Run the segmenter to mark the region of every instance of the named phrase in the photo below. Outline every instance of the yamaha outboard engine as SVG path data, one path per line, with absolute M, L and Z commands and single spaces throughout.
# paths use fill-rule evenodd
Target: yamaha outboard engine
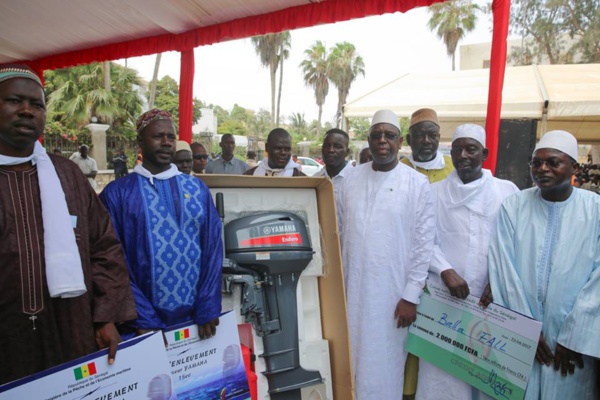
M 245 317 L 247 322 L 252 322 L 257 334 L 263 338 L 265 364 L 270 396 L 272 400 L 301 400 L 301 388 L 323 382 L 319 371 L 307 371 L 300 366 L 298 343 L 297 300 L 296 292 L 298 280 L 302 272 L 312 260 L 313 253 L 305 223 L 297 215 L 286 212 L 271 212 L 243 217 L 229 222 L 224 229 L 224 244 L 226 255 L 223 272 L 226 291 L 231 291 L 231 283 L 242 283 L 243 287 L 241 312 Z M 217 200 L 219 211 L 222 215 L 222 196 L 220 200 L 218 193 Z

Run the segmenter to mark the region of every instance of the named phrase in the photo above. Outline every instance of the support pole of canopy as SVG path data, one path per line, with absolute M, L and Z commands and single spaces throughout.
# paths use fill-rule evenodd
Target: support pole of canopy
M 179 140 L 185 141 L 191 144 L 192 138 L 193 106 L 193 87 L 195 66 L 194 59 L 194 49 L 189 50 L 185 50 L 181 52 L 180 82 L 179 87 Z
M 492 6 L 493 18 L 493 32 L 490 63 L 489 87 L 486 126 L 486 144 L 489 151 L 489 154 L 484 164 L 485 168 L 490 169 L 494 175 L 497 161 L 500 119 L 502 102 L 502 92 L 504 80 L 507 48 L 508 25 L 510 13 L 510 0 L 493 0 Z
M 547 129 L 547 124 L 549 105 L 550 99 L 543 79 L 539 70 L 538 66 L 534 64 L 532 66 L 536 79 L 537 84 L 540 91 L 542 95 L 544 101 L 542 113 L 542 117 L 540 133 L 540 137 L 546 133 Z

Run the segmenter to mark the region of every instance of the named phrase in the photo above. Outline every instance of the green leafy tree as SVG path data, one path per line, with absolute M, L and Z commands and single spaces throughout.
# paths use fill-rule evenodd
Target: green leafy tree
M 369 130 L 370 126 L 370 118 L 354 117 L 349 119 L 349 123 L 350 131 L 354 133 L 354 138 L 357 140 L 367 140 Z
M 241 135 L 245 136 L 250 134 L 250 127 L 254 117 L 253 112 L 242 107 L 235 103 L 230 113 L 219 106 L 214 106 L 213 111 L 217 118 L 218 123 L 217 130 L 218 134 L 230 133 L 236 135 Z
M 226 120 L 229 119 L 229 112 L 225 109 L 218 105 L 214 105 L 212 104 L 207 107 L 211 109 L 212 109 L 214 115 L 217 119 L 217 123 L 220 124 Z
M 478 5 L 468 0 L 452 0 L 434 4 L 429 7 L 429 11 L 431 16 L 428 22 L 429 29 L 436 32 L 437 36 L 442 39 L 446 47 L 447 54 L 452 57 L 452 70 L 455 71 L 455 55 L 458 43 L 466 34 L 474 29 L 477 19 L 477 11 L 481 9 Z
M 517 64 L 524 65 L 547 62 L 551 64 L 570 63 L 577 61 L 589 63 L 600 63 L 600 0 L 513 0 L 511 7 L 511 18 L 510 33 L 523 37 L 522 46 L 511 49 L 510 60 Z
M 135 119 L 141 110 L 142 99 L 136 89 L 141 83 L 136 71 L 113 63 L 95 63 L 82 66 L 45 72 L 45 85 L 48 96 L 48 120 L 58 122 L 67 129 L 80 129 L 91 122 L 93 116 L 101 123 L 109 124 L 111 130 L 128 135 L 132 131 Z M 107 72 L 111 73 L 107 81 Z
M 237 135 L 250 136 L 257 138 L 266 138 L 267 135 L 271 128 L 271 115 L 267 110 L 261 109 L 257 112 L 251 111 L 234 103 L 231 113 L 219 106 L 211 105 L 209 106 L 217 118 L 218 123 L 217 130 L 219 134 L 229 133 Z
M 600 0 L 574 0 L 570 1 L 563 1 L 563 9 L 567 16 L 565 25 L 571 37 L 578 38 L 577 42 L 573 45 L 572 50 L 580 52 L 582 56 L 582 61 L 588 63 L 600 63 Z
M 270 131 L 270 127 L 271 115 L 269 111 L 261 108 L 258 112 L 256 112 L 250 120 L 248 124 L 248 136 L 252 136 L 258 138 L 262 138 L 266 139 L 267 136 Z
M 320 126 L 317 120 L 314 120 L 310 122 L 306 120 L 304 113 L 298 112 L 291 114 L 288 118 L 287 130 L 292 136 L 294 144 L 295 143 L 306 141 L 310 141 L 314 143 L 319 143 L 319 139 L 318 134 Z
M 365 75 L 365 66 L 362 57 L 358 54 L 354 45 L 348 42 L 338 43 L 331 49 L 327 59 L 328 61 L 327 75 L 329 79 L 337 89 L 338 93 L 338 103 L 336 117 L 336 126 L 339 128 L 341 122 L 343 106 L 345 104 L 352 84 L 359 74 Z
M 218 125 L 217 129 L 217 133 L 222 135 L 223 134 L 228 133 L 236 135 L 246 136 L 247 130 L 245 124 L 241 121 L 230 119 Z
M 141 95 L 137 89 L 140 84 L 140 80 L 135 70 L 127 68 L 120 67 L 118 68 L 113 68 L 111 74 L 112 89 L 113 97 L 116 99 L 117 109 L 111 128 L 111 133 L 116 133 L 122 136 L 132 138 L 136 136 L 135 122 L 137 118 L 141 113 L 142 107 Z
M 154 107 L 157 108 L 168 111 L 172 114 L 175 125 L 179 126 L 178 122 L 179 118 L 179 85 L 171 76 L 166 75 L 157 82 L 156 87 L 156 94 Z M 197 123 L 201 116 L 201 111 L 199 110 L 203 107 L 203 103 L 198 99 L 194 97 L 193 102 L 193 110 L 192 123 Z
M 293 113 L 289 118 L 289 123 L 290 125 L 288 129 L 293 136 L 298 136 L 302 138 L 301 140 L 308 135 L 308 124 L 303 113 Z
M 100 123 L 111 124 L 117 112 L 117 103 L 111 92 L 106 90 L 104 84 L 104 67 L 100 62 L 66 69 L 57 70 L 52 74 L 45 75 L 45 79 L 53 81 L 50 86 L 55 90 L 48 92 L 48 112 L 50 119 L 54 118 L 68 127 L 80 128 L 90 123 L 92 117 L 96 117 Z
M 317 140 L 320 134 L 320 130 L 322 118 L 322 109 L 329 91 L 329 80 L 327 76 L 328 59 L 327 49 L 322 41 L 316 41 L 310 48 L 304 51 L 305 58 L 300 64 L 304 75 L 304 79 L 306 86 L 311 87 L 314 91 L 315 98 L 318 109 L 318 117 Z
M 229 118 L 233 119 L 232 120 L 241 122 L 243 125 L 247 125 L 250 119 L 252 119 L 252 115 L 244 108 L 240 106 L 236 103 L 233 107 L 231 112 L 229 114 Z
M 255 48 L 256 53 L 260 59 L 261 65 L 269 68 L 271 87 L 271 107 L 272 125 L 274 125 L 276 120 L 275 119 L 277 114 L 275 97 L 276 91 L 276 73 L 279 66 L 280 66 L 281 60 L 285 55 L 281 53 L 285 47 L 284 43 L 287 41 L 291 43 L 291 37 L 289 32 L 281 32 L 283 33 L 278 33 L 252 37 L 251 40 Z

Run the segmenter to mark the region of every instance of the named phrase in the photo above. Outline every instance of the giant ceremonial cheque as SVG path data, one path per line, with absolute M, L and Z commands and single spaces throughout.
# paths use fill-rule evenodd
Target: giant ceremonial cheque
M 534 359 L 541 327 L 541 323 L 493 303 L 485 310 L 478 305 L 479 299 L 470 295 L 464 300 L 453 298 L 445 287 L 429 282 L 418 307 L 418 318 L 410 328 L 406 347 L 408 351 L 450 373 L 496 399 L 523 399 L 528 379 Z

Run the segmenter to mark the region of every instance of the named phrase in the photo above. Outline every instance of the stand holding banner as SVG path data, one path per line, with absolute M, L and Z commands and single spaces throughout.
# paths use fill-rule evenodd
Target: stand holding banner
M 496 399 L 523 399 L 534 360 L 541 329 L 541 323 L 493 303 L 485 310 L 478 305 L 479 299 L 470 295 L 464 300 L 452 297 L 446 287 L 428 281 L 427 285 L 417 308 L 417 320 L 410 326 L 406 346 L 407 351 L 449 373 Z

